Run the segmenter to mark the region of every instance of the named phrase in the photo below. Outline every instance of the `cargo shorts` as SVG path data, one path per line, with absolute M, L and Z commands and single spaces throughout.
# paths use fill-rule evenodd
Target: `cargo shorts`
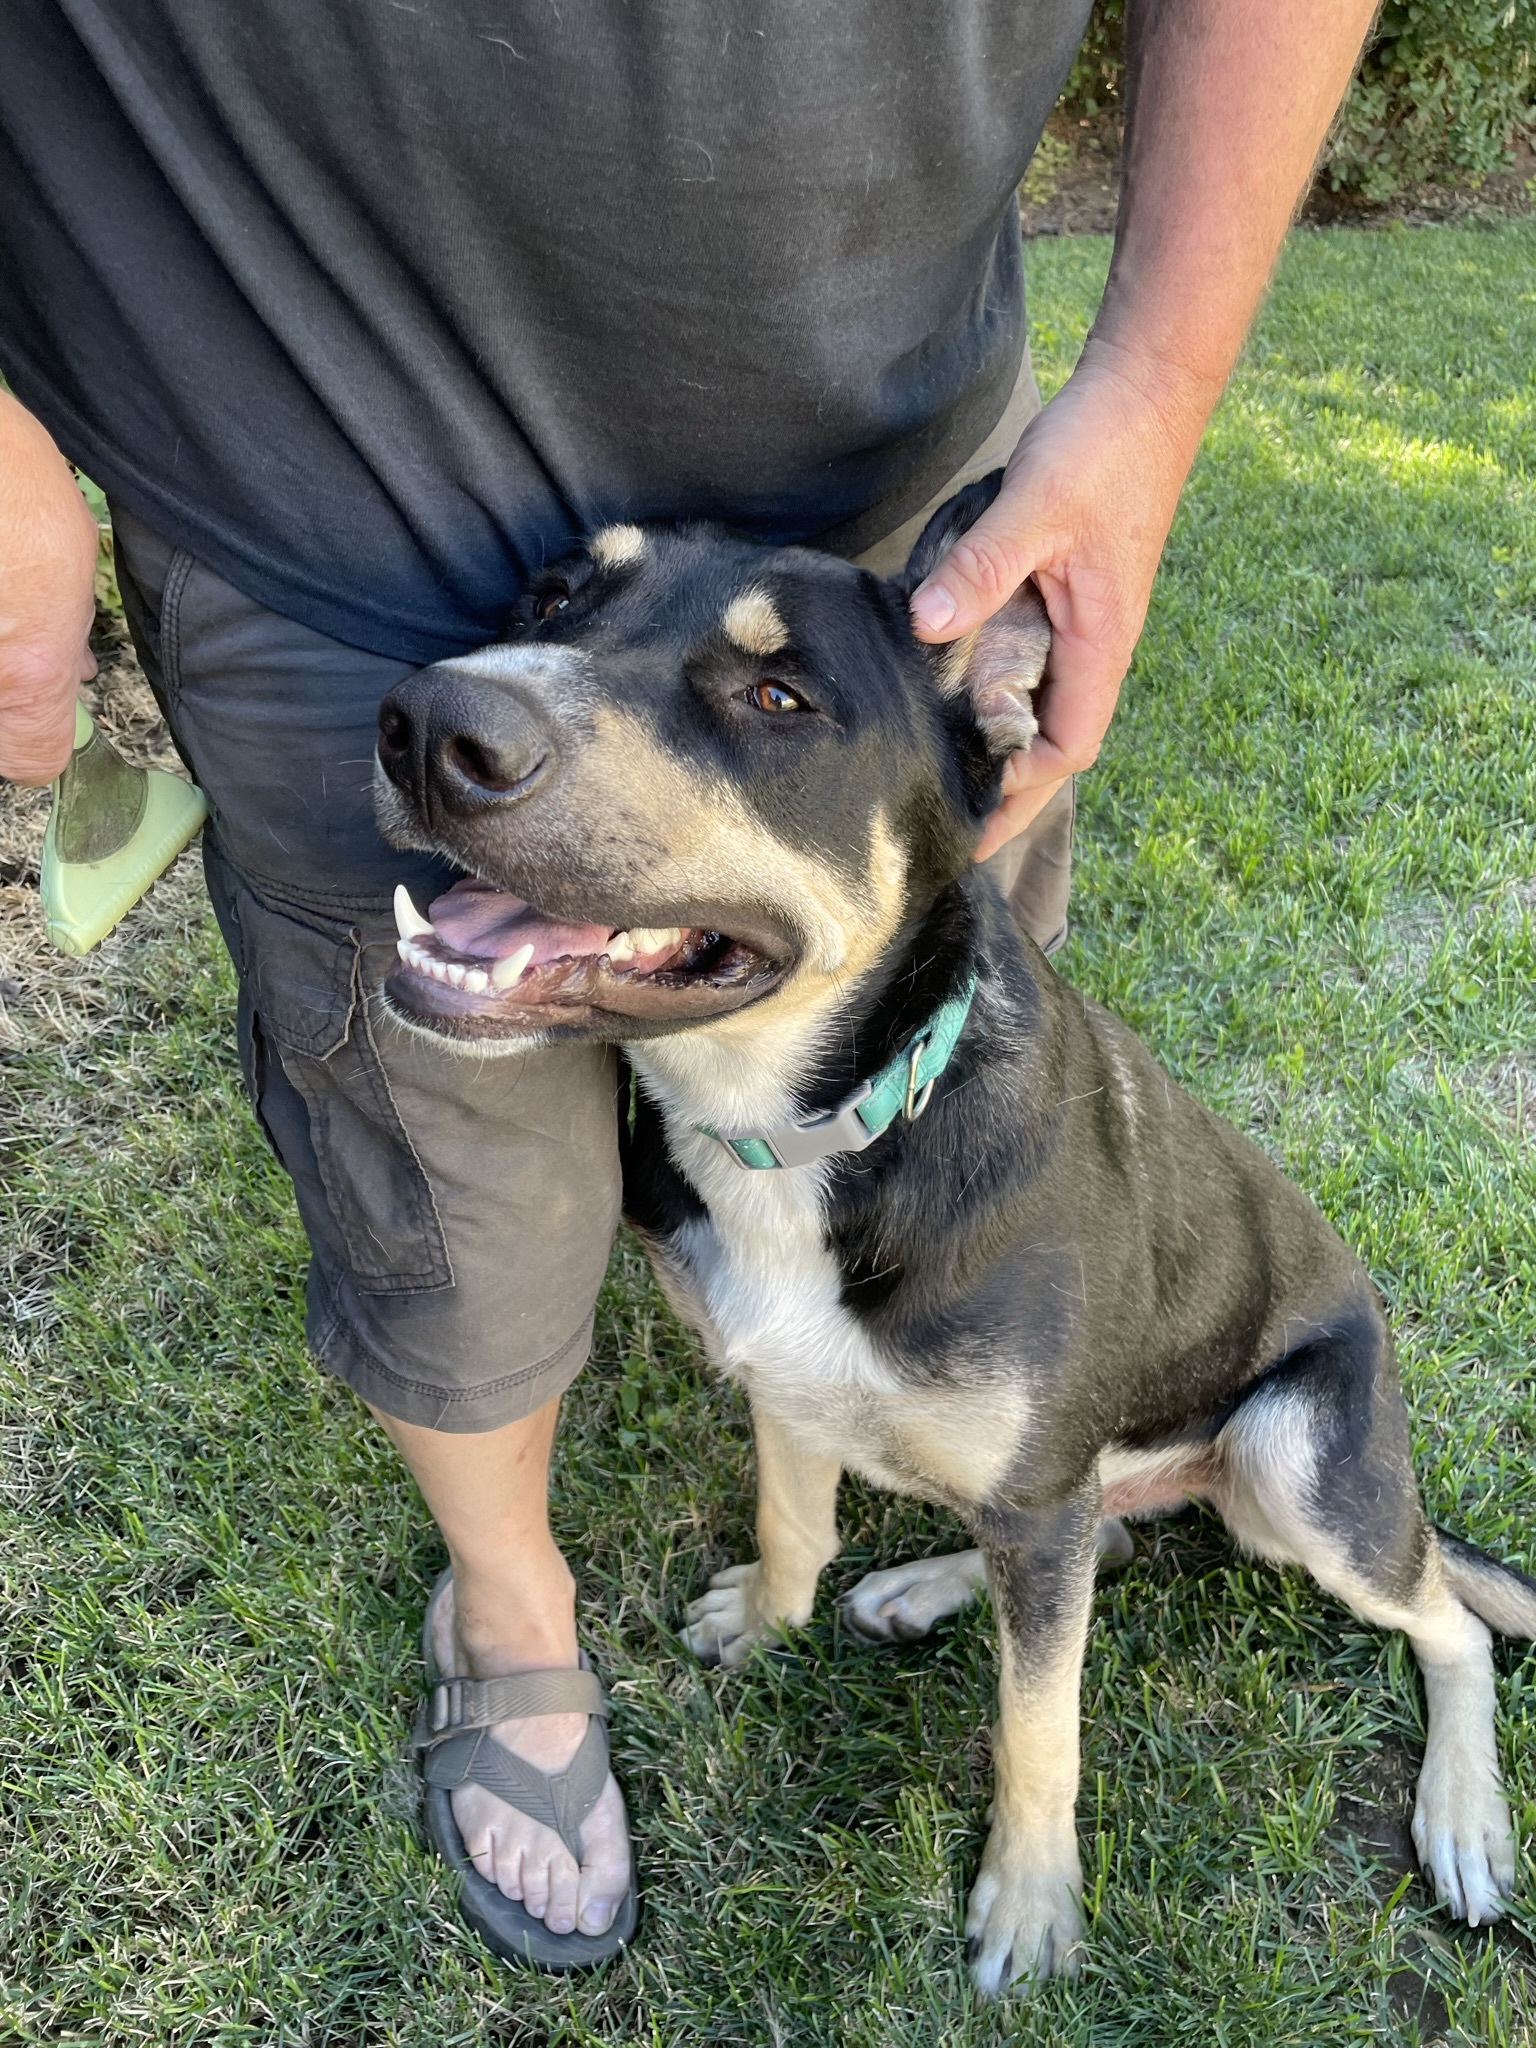
M 310 1248 L 306 1329 L 315 1356 L 374 1408 L 405 1421 L 454 1433 L 490 1430 L 526 1416 L 563 1391 L 584 1364 L 620 1205 L 615 1054 L 610 1046 L 562 1044 L 480 1059 L 452 1055 L 395 1023 L 378 999 L 395 954 L 394 889 L 402 881 L 425 906 L 457 877 L 433 856 L 395 851 L 376 832 L 371 797 L 377 704 L 410 666 L 352 648 L 266 609 L 121 510 L 114 516 L 119 581 L 134 642 L 182 756 L 210 803 L 202 850 L 211 900 L 238 977 L 238 1042 L 245 1081 L 257 1118 L 291 1179 Z M 1046 944 L 1064 935 L 1072 817 L 1070 787 L 997 859 L 999 876 L 1024 926 Z M 1027 364 L 1007 413 L 957 483 L 997 466 L 1039 402 Z M 928 509 L 862 559 L 882 573 L 903 561 Z

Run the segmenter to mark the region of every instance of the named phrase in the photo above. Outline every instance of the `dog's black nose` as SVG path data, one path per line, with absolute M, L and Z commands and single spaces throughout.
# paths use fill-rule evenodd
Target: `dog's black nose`
M 553 735 L 536 710 L 505 685 L 475 680 L 446 665 L 420 671 L 392 689 L 380 705 L 377 755 L 387 776 L 421 811 L 468 815 L 524 797 L 546 778 L 556 759 Z

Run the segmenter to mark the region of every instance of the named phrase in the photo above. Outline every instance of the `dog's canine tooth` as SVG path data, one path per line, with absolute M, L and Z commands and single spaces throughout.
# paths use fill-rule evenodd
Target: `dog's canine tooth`
M 484 993 L 489 986 L 489 977 L 486 971 L 477 968 L 466 970 L 462 984 L 466 992 L 477 994 Z
M 393 902 L 394 913 L 398 931 L 402 939 L 414 939 L 433 935 L 434 929 L 429 920 L 418 911 L 406 885 L 402 883 L 395 889 Z
M 533 944 L 529 943 L 507 958 L 498 960 L 490 970 L 490 982 L 499 990 L 504 991 L 516 985 L 520 980 L 534 952 Z
M 681 943 L 682 935 L 681 927 L 664 928 L 646 928 L 630 931 L 629 936 L 635 953 L 651 953 L 668 949 Z
M 633 958 L 636 950 L 633 934 L 625 929 L 614 934 L 605 949 L 609 961 L 624 964 Z

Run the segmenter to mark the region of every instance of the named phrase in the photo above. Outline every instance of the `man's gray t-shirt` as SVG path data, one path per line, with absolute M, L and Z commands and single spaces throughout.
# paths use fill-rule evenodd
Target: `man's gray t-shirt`
M 487 639 L 531 570 L 592 524 L 615 518 L 720 516 L 764 538 L 866 546 L 918 507 L 988 433 L 1011 390 L 1022 342 L 1021 254 L 1013 192 L 1080 40 L 1089 0 L 8 0 L 0 30 L 0 368 L 75 460 L 139 516 L 267 605 L 366 650 L 423 662 Z

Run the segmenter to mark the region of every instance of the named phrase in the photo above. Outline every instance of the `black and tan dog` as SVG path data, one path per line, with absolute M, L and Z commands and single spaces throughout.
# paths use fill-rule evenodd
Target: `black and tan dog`
M 903 579 L 887 583 L 813 552 L 757 548 L 713 529 L 610 528 L 539 580 L 502 643 L 416 674 L 381 708 L 380 818 L 398 844 L 440 849 L 473 873 L 422 916 L 407 901 L 388 1000 L 402 1018 L 478 1055 L 572 1034 L 623 1042 L 640 1080 L 625 1199 L 676 1305 L 751 1400 L 759 1463 L 758 1560 L 723 1572 L 693 1609 L 688 1639 L 698 1654 L 734 1665 L 769 1631 L 808 1618 L 819 1573 L 838 1550 L 833 1508 L 840 1469 L 949 1506 L 974 1533 L 978 1551 L 872 1576 L 849 1597 L 849 1617 L 869 1635 L 912 1635 L 989 1585 L 1002 1637 L 995 1815 L 967 1916 L 973 1976 L 982 1991 L 1075 1968 L 1083 1929 L 1075 1827 L 1079 1684 L 1101 1518 L 1208 1500 L 1248 1550 L 1299 1564 L 1361 1616 L 1407 1633 L 1425 1674 L 1429 1730 L 1413 1835 L 1442 1902 L 1476 1926 L 1496 1917 L 1513 1881 L 1514 1845 L 1496 1760 L 1490 1630 L 1536 1635 L 1536 1583 L 1428 1524 L 1419 1503 L 1390 1333 L 1369 1278 L 1315 1207 L 1260 1152 L 1176 1087 L 1127 1029 L 1058 980 L 970 859 L 1007 751 L 1027 741 L 1049 635 L 1028 593 L 968 641 L 927 650 L 909 632 L 906 595 L 996 489 L 995 479 L 964 492 L 931 522 Z

